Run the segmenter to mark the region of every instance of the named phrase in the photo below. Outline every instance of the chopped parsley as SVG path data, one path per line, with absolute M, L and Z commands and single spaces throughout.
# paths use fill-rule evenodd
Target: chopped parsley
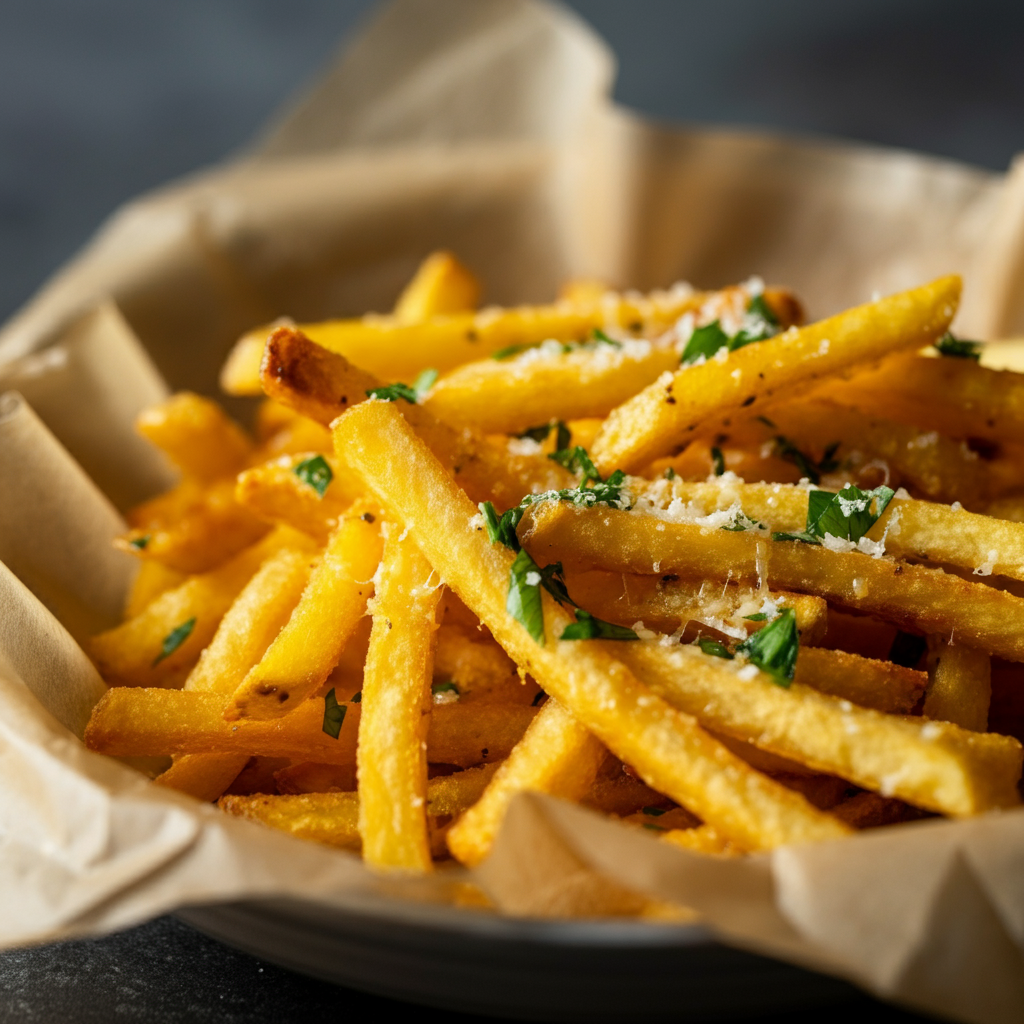
M 595 327 L 592 332 L 592 341 L 588 344 L 603 344 L 618 349 L 622 349 L 622 343 L 610 337 L 601 329 Z
M 779 457 L 797 466 L 803 476 L 809 479 L 811 483 L 818 484 L 821 478 L 821 474 L 831 472 L 838 468 L 840 462 L 833 458 L 841 443 L 835 442 L 827 447 L 820 462 L 816 462 L 788 439 L 782 436 L 776 436 L 775 440 L 776 452 Z
M 500 543 L 515 552 L 519 551 L 520 547 L 516 534 L 516 530 L 524 512 L 526 506 L 522 504 L 506 511 L 499 517 L 493 504 L 489 502 L 479 503 L 478 507 L 483 517 L 485 527 L 491 544 Z
M 721 529 L 732 532 L 741 532 L 749 530 L 764 529 L 764 524 L 747 516 L 742 510 L 738 510 L 735 514 L 731 522 L 727 525 L 722 526 Z
M 438 370 L 429 368 L 421 372 L 411 386 L 400 382 L 367 390 L 366 396 L 392 402 L 403 400 L 411 404 L 417 404 L 433 385 L 438 377 Z
M 520 549 L 511 567 L 506 603 L 506 609 L 513 618 L 525 627 L 530 636 L 539 644 L 544 645 L 543 609 L 540 587 L 543 578 L 538 567 L 526 550 Z
M 559 420 L 553 420 L 548 423 L 529 428 L 516 436 L 521 439 L 530 439 L 540 444 L 547 439 L 554 428 L 556 432 L 556 450 L 562 450 L 568 447 L 571 437 L 570 430 L 564 422 Z
M 146 548 L 151 539 L 151 535 L 144 535 L 132 539 L 129 543 L 130 547 L 136 550 L 142 550 Z
M 448 703 L 457 701 L 461 695 L 458 686 L 451 680 L 441 682 L 432 684 L 431 689 L 434 701 L 434 703 Z
M 647 806 L 642 808 L 642 813 L 649 816 L 660 817 L 666 813 L 666 809 L 652 806 Z
M 755 621 L 753 622 L 767 621 L 768 617 L 766 613 L 760 612 L 743 617 L 745 621 Z
M 805 531 L 798 533 L 772 533 L 772 539 L 817 544 L 827 535 L 854 542 L 859 541 L 882 515 L 895 493 L 892 489 L 884 485 L 865 492 L 853 485 L 848 485 L 837 493 L 824 490 L 809 491 Z
M 591 639 L 635 640 L 639 637 L 632 629 L 609 623 L 599 619 L 582 609 L 577 609 L 575 613 L 576 621 L 566 626 L 559 639 L 566 640 Z
M 958 339 L 950 332 L 946 332 L 934 345 L 940 355 L 949 357 L 970 359 L 976 361 L 980 360 L 983 344 L 973 341 Z
M 153 662 L 154 667 L 177 650 L 187 639 L 191 635 L 197 620 L 195 616 L 171 630 L 163 640 L 160 652 Z
M 723 454 L 720 448 L 716 447 L 712 447 L 710 451 L 712 461 L 714 476 L 722 476 L 725 472 L 725 463 Z
M 702 637 L 694 641 L 704 654 L 728 660 L 734 660 L 734 655 L 723 643 L 711 638 Z
M 360 689 L 351 698 L 351 703 L 361 703 L 362 694 Z
M 293 471 L 297 477 L 315 490 L 319 498 L 322 498 L 333 477 L 332 470 L 324 457 L 318 454 L 299 463 Z
M 347 710 L 347 706 L 338 702 L 336 696 L 336 692 L 333 687 L 325 696 L 325 708 L 322 726 L 322 731 L 335 739 L 339 738 Z
M 681 360 L 683 366 L 690 366 L 702 356 L 706 359 L 712 358 L 723 348 L 731 352 L 756 342 L 764 341 L 778 334 L 780 325 L 777 318 L 762 296 L 758 295 L 749 301 L 741 328 L 736 334 L 729 336 L 722 328 L 719 319 L 695 329 L 685 347 Z
M 788 688 L 793 678 L 799 650 L 799 637 L 794 609 L 790 607 L 784 609 L 776 619 L 741 643 L 736 650 L 746 655 L 750 662 L 772 677 L 773 681 L 783 687 Z
M 590 480 L 601 481 L 602 479 L 584 447 L 578 445 L 571 448 L 562 448 L 550 454 L 548 458 L 558 463 L 571 472 L 582 475 L 583 484 Z
M 511 358 L 523 351 L 532 346 L 521 344 L 513 344 L 497 350 L 491 354 L 491 359 L 498 361 L 503 361 Z
M 669 481 L 673 480 L 676 476 L 676 472 L 673 467 L 669 466 L 664 473 L 664 478 Z

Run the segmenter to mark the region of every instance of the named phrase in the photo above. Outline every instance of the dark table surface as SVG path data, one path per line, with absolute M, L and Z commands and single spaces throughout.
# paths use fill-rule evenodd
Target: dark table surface
M 161 4 L 122 0 L 3 0 L 0 20 L 0 317 L 8 316 L 75 251 L 118 205 L 147 188 L 227 156 L 245 143 L 280 103 L 309 80 L 371 6 L 370 0 L 184 0 Z M 1024 34 L 1024 6 L 990 0 L 657 0 L 569 0 L 609 41 L 621 57 L 616 99 L 658 118 L 769 127 L 904 146 L 1001 170 L 1024 145 L 1024 64 L 1018 57 Z M 107 1022 L 245 1024 L 331 1021 L 396 1013 L 440 1020 L 443 1012 L 416 1008 L 307 979 L 223 946 L 169 916 L 117 935 L 0 954 L 0 1021 L 39 1024 L 103 1024 Z M 788 1024 L 825 1020 L 913 1021 L 922 1019 L 865 999 L 785 1017 Z

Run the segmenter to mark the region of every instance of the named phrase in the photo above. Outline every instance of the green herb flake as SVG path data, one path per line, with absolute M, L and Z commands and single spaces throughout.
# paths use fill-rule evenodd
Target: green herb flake
M 970 359 L 976 361 L 980 361 L 983 344 L 973 341 L 957 339 L 951 332 L 947 332 L 933 345 L 941 355 L 947 357 Z
M 416 395 L 418 400 L 421 400 L 425 395 L 432 388 L 438 377 L 438 370 L 434 368 L 427 368 L 422 371 L 413 382 L 412 389 Z
M 800 542 L 815 545 L 821 545 L 821 539 L 805 531 L 803 532 L 771 532 L 771 541 L 787 542 L 789 541 L 796 542 Z
M 415 390 L 408 385 L 401 382 L 366 390 L 366 396 L 373 398 L 390 402 L 394 402 L 400 399 L 412 404 L 416 404 L 418 396 Z
M 602 478 L 589 456 L 585 448 L 581 446 L 575 446 L 571 448 L 563 448 L 549 454 L 548 458 L 558 463 L 571 472 L 581 474 L 583 484 L 592 480 L 602 482 Z
M 362 695 L 361 690 L 358 690 L 351 698 L 351 703 L 361 703 Z
M 722 526 L 721 529 L 731 532 L 744 532 L 750 530 L 766 529 L 760 521 L 754 520 L 740 510 L 736 512 L 731 522 L 727 525 Z
M 734 655 L 725 645 L 718 641 L 711 638 L 706 638 L 702 637 L 694 641 L 704 654 L 728 660 L 734 660 Z
M 521 344 L 513 344 L 497 350 L 491 354 L 491 358 L 497 361 L 503 361 L 512 358 L 528 348 L 533 346 Z
M 297 477 L 315 490 L 319 498 L 323 498 L 325 492 L 333 478 L 331 467 L 323 456 L 318 454 L 299 463 L 293 471 Z
M 151 540 L 151 535 L 144 535 L 132 539 L 129 543 L 129 547 L 140 551 L 145 549 Z
M 592 338 L 594 342 L 620 349 L 622 348 L 622 343 L 610 337 L 601 328 L 594 328 L 592 332 Z
M 571 433 L 569 428 L 564 422 L 559 420 L 555 423 L 556 429 L 556 450 L 563 450 L 568 448 L 571 438 Z
M 660 817 L 666 813 L 666 809 L 652 806 L 647 806 L 642 808 L 642 813 L 649 816 Z
M 538 567 L 526 550 L 520 550 L 511 567 L 506 603 L 506 609 L 511 616 L 522 625 L 537 643 L 543 645 L 545 641 L 544 633 L 543 610 L 540 586 L 543 578 Z
M 664 473 L 664 478 L 670 481 L 676 478 L 676 472 L 673 467 L 669 466 Z
M 793 680 L 799 649 L 799 637 L 794 609 L 790 607 L 784 609 L 776 619 L 741 643 L 736 652 L 745 654 L 751 662 L 770 676 L 777 685 L 788 688 Z
M 333 738 L 338 740 L 347 710 L 347 706 L 338 702 L 336 696 L 336 692 L 333 687 L 325 696 L 325 708 L 322 726 L 322 731 Z
M 716 447 L 712 447 L 710 451 L 712 461 L 714 476 L 722 476 L 725 472 L 725 462 L 723 454 L 720 448 Z
M 566 626 L 559 639 L 568 640 L 602 639 L 617 640 L 635 640 L 639 639 L 638 635 L 631 629 L 606 622 L 581 609 L 575 611 L 576 621 Z
M 760 612 L 743 617 L 745 621 L 749 621 L 758 622 L 767 621 L 768 617 L 766 613 Z
M 884 485 L 869 491 L 864 491 L 852 485 L 848 485 L 837 493 L 821 490 L 809 492 L 806 531 L 817 537 L 829 535 L 855 542 L 861 539 L 882 515 L 896 492 Z
M 553 428 L 556 432 L 556 442 L 555 447 L 557 451 L 567 449 L 571 438 L 570 430 L 564 422 L 559 420 L 553 420 L 548 423 L 528 428 L 515 436 L 521 439 L 530 439 L 540 444 L 548 438 Z
M 721 348 L 727 348 L 729 341 L 729 337 L 721 327 L 719 320 L 715 320 L 710 323 L 699 328 L 695 328 L 688 341 L 681 358 L 681 365 L 688 366 L 698 361 L 702 355 L 706 359 L 711 359 Z
M 527 506 L 521 505 L 508 510 L 499 517 L 493 504 L 489 502 L 479 503 L 478 507 L 483 517 L 486 531 L 491 544 L 500 543 L 516 553 L 521 548 L 515 531 Z
M 447 680 L 441 682 L 432 684 L 431 690 L 434 695 L 451 692 L 460 697 L 460 691 L 457 685 L 451 680 Z
M 153 662 L 153 666 L 157 665 L 177 650 L 187 639 L 191 635 L 197 620 L 195 616 L 175 627 L 163 640 L 160 653 Z

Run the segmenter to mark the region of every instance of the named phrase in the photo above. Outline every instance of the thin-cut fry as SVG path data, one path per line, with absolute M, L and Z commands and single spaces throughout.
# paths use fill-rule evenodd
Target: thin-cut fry
M 389 523 L 380 576 L 371 605 L 373 624 L 364 674 L 357 760 L 360 801 L 359 824 L 365 862 L 377 867 L 421 871 L 430 870 L 431 860 L 425 805 L 427 777 L 426 736 L 430 718 L 434 636 L 441 585 L 413 541 Z
M 397 322 L 404 324 L 417 324 L 433 316 L 462 313 L 476 309 L 482 287 L 476 277 L 448 251 L 437 251 L 426 257 L 397 300 L 393 313 Z
M 223 753 L 219 754 L 185 754 L 174 757 L 171 766 L 154 779 L 154 784 L 192 796 L 204 802 L 216 801 L 232 784 L 250 761 L 250 755 L 243 753 Z
M 929 680 L 922 713 L 929 718 L 953 723 L 969 730 L 982 731 L 987 729 L 992 689 L 991 684 L 991 660 L 988 654 L 949 642 L 945 636 L 929 636 L 928 641 L 928 672 Z
M 509 803 L 516 794 L 525 791 L 543 792 L 578 801 L 590 791 L 606 753 L 605 747 L 581 725 L 555 700 L 549 699 L 531 724 L 523 738 L 499 768 L 480 800 L 462 815 L 448 833 L 448 847 L 457 860 L 469 866 L 477 864 L 487 856 L 502 822 Z
M 753 849 L 843 835 L 846 828 L 794 793 L 755 772 L 699 728 L 691 717 L 679 714 L 639 683 L 599 642 L 558 640 L 570 617 L 544 594 L 545 645 L 537 644 L 506 609 L 506 589 L 513 557 L 507 549 L 490 545 L 474 506 L 390 403 L 362 403 L 337 421 L 334 427 L 336 448 L 362 475 L 369 486 L 409 529 L 430 563 L 490 630 L 509 655 L 621 759 L 633 766 L 647 783 Z
M 598 469 L 607 474 L 618 468 L 632 470 L 690 441 L 707 422 L 782 399 L 787 401 L 813 387 L 822 378 L 901 350 L 913 350 L 929 343 L 947 329 L 959 303 L 960 278 L 950 274 L 930 284 L 846 311 L 840 315 L 725 354 L 731 372 L 723 373 L 717 356 L 705 364 L 682 368 L 670 377 L 656 382 L 611 413 L 591 452 Z
M 568 567 L 637 573 L 669 572 L 697 578 L 737 579 L 754 583 L 760 578 L 782 588 L 818 594 L 839 606 L 876 615 L 912 632 L 950 635 L 953 630 L 961 641 L 1009 660 L 1024 661 L 1024 599 L 935 569 L 901 563 L 856 552 L 841 552 L 793 541 L 770 541 L 762 531 L 730 531 L 681 522 L 668 522 L 655 516 L 599 507 L 586 509 L 550 500 L 530 506 L 519 528 L 520 540 L 541 565 L 560 560 Z
M 162 450 L 185 475 L 206 483 L 237 473 L 246 465 L 253 445 L 238 425 L 231 421 L 217 403 L 190 392 L 180 392 L 160 404 L 150 407 L 140 414 L 136 421 L 136 430 Z
M 193 663 L 212 638 L 222 618 L 243 588 L 267 557 L 284 547 L 313 550 L 312 544 L 303 534 L 281 527 L 216 570 L 190 578 L 180 586 L 159 596 L 134 618 L 91 639 L 87 649 L 104 679 L 114 686 L 157 686 Z
M 359 504 L 343 517 L 312 574 L 302 596 L 287 622 L 258 664 L 253 667 L 239 685 L 225 713 L 228 718 L 274 719 L 288 714 L 321 686 L 337 663 L 344 647 L 366 610 L 366 602 L 372 591 L 374 575 L 380 560 L 382 545 L 375 506 Z
M 801 646 L 796 668 L 795 681 L 827 694 L 850 701 L 863 707 L 894 714 L 909 714 L 919 702 L 927 684 L 926 673 L 884 661 L 866 658 L 848 652 Z M 967 728 L 975 728 L 958 721 Z
M 155 561 L 143 561 L 131 586 L 125 607 L 124 617 L 129 620 L 140 614 L 151 602 L 164 593 L 181 585 L 186 579 L 186 574 L 168 568 Z
M 572 477 L 557 464 L 541 456 L 516 455 L 469 430 L 459 431 L 441 422 L 422 406 L 399 400 L 397 405 L 430 449 L 476 501 L 492 500 L 503 509 L 517 504 L 524 493 L 572 486 Z M 365 401 L 368 391 L 380 386 L 380 381 L 349 364 L 345 359 L 320 347 L 293 329 L 280 328 L 268 339 L 262 371 L 262 380 L 267 393 L 321 423 L 329 424 L 349 407 Z
M 519 677 L 515 665 L 493 639 L 482 637 L 478 631 L 468 632 L 462 627 L 446 623 L 438 630 L 434 666 L 435 680 L 453 682 L 460 695 L 460 700 L 486 700 L 532 704 L 538 693 L 537 688 Z
M 626 663 L 663 698 L 710 727 L 863 787 L 951 816 L 967 816 L 1020 803 L 1017 788 L 1024 752 L 1019 741 L 1009 737 L 971 732 L 950 724 L 882 714 L 820 693 L 795 682 L 786 690 L 752 664 L 709 657 L 695 648 L 644 642 L 625 645 L 622 656 Z
M 154 754 L 239 753 L 322 763 L 354 765 L 360 703 L 339 702 L 346 710 L 337 740 L 322 730 L 326 703 L 319 698 L 306 701 L 285 718 L 267 721 L 243 720 L 232 723 L 223 719 L 223 698 L 217 694 L 156 688 L 114 688 L 108 691 L 94 709 L 86 734 L 86 745 L 95 751 L 120 756 L 150 756 Z M 433 708 L 427 740 L 429 762 L 466 767 L 504 759 L 522 736 L 537 710 L 519 705 L 454 703 Z

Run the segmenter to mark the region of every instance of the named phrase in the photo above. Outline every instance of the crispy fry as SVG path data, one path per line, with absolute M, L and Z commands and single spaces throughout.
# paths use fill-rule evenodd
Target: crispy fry
M 152 754 L 239 753 L 329 764 L 354 765 L 360 704 L 340 702 L 346 709 L 338 740 L 323 731 L 325 702 L 319 698 L 306 701 L 285 718 L 266 721 L 247 720 L 231 723 L 223 719 L 223 698 L 217 694 L 156 688 L 111 688 L 95 707 L 87 731 L 86 746 L 99 752 L 121 756 L 148 756 Z M 433 708 L 428 736 L 428 761 L 465 767 L 503 760 L 522 736 L 537 710 L 517 705 L 461 705 L 456 703 Z
M 413 541 L 391 524 L 384 548 L 380 579 L 371 603 L 373 623 L 363 682 L 357 763 L 360 802 L 359 823 L 365 861 L 375 867 L 421 871 L 430 870 L 431 860 L 425 805 L 427 776 L 426 737 L 431 711 L 431 684 L 437 608 L 441 585 Z
M 462 313 L 475 309 L 479 300 L 481 289 L 480 283 L 470 271 L 456 259 L 451 252 L 440 250 L 426 257 L 397 300 L 393 313 L 395 320 L 402 324 L 419 324 L 432 316 Z
M 104 679 L 114 686 L 157 686 L 192 664 L 212 638 L 222 618 L 243 588 L 267 557 L 286 546 L 312 550 L 311 542 L 302 535 L 285 528 L 279 528 L 214 571 L 192 577 L 178 587 L 167 591 L 150 603 L 140 614 L 124 623 L 95 637 L 89 642 L 88 651 Z
M 242 680 L 225 712 L 227 718 L 274 719 L 288 714 L 324 683 L 365 611 L 383 546 L 374 506 L 359 503 L 341 519 L 290 618 L 262 658 Z
M 487 626 L 508 654 L 619 757 L 635 767 L 648 784 L 754 849 L 845 834 L 845 827 L 808 804 L 803 798 L 753 771 L 699 728 L 692 718 L 674 711 L 642 685 L 596 641 L 558 641 L 569 615 L 543 595 L 547 642 L 539 646 L 506 610 L 506 587 L 513 556 L 504 547 L 492 547 L 478 522 L 476 509 L 391 404 L 364 402 L 339 419 L 334 428 L 336 446 L 383 502 L 406 524 L 433 567 Z
M 427 445 L 475 500 L 494 500 L 502 509 L 517 504 L 522 495 L 531 491 L 571 486 L 572 477 L 557 464 L 541 456 L 516 455 L 467 430 L 459 431 L 439 421 L 423 407 L 399 400 L 400 410 Z M 350 365 L 345 359 L 318 346 L 295 330 L 280 327 L 268 340 L 261 376 L 267 393 L 324 424 L 329 424 L 349 407 L 365 401 L 367 392 L 381 384 L 377 379 Z
M 186 580 L 186 574 L 170 569 L 156 561 L 143 561 L 140 565 L 128 595 L 125 608 L 125 618 L 130 619 L 140 614 L 151 602 L 164 593 L 181 585 Z
M 529 685 L 519 676 L 515 665 L 492 638 L 481 636 L 478 631 L 468 632 L 462 627 L 445 623 L 438 631 L 434 665 L 435 680 L 452 682 L 457 686 L 461 700 L 485 700 L 532 704 L 539 691 L 535 685 Z
M 758 531 L 733 532 L 681 522 L 666 522 L 654 516 L 598 507 L 584 509 L 561 502 L 544 502 L 530 506 L 519 527 L 520 540 L 541 565 L 560 560 L 568 567 L 637 573 L 667 572 L 700 578 L 736 579 L 753 582 L 762 577 L 778 587 L 817 594 L 842 607 L 879 616 L 911 632 L 949 634 L 954 630 L 961 641 L 1011 660 L 1024 660 L 1024 599 L 935 569 L 870 557 L 859 552 L 839 552 L 793 541 L 772 541 Z
M 928 686 L 922 713 L 929 718 L 953 723 L 969 730 L 984 731 L 988 726 L 988 715 L 992 692 L 991 679 L 991 661 L 988 654 L 957 644 L 949 643 L 946 637 L 930 636 L 928 640 Z
M 150 407 L 140 414 L 136 422 L 137 431 L 162 450 L 185 475 L 206 483 L 235 474 L 246 465 L 253 445 L 238 425 L 231 421 L 217 403 L 188 392 L 180 392 L 160 404 Z
M 234 479 L 219 480 L 206 489 L 199 500 L 172 524 L 133 529 L 114 542 L 118 548 L 143 560 L 152 560 L 181 573 L 194 574 L 209 571 L 252 544 L 268 532 L 268 525 L 236 501 Z
M 750 741 L 763 748 L 887 796 L 895 796 L 917 806 L 960 817 L 1020 803 L 1017 787 L 1024 752 L 1019 741 L 1008 737 L 970 732 L 954 725 L 881 714 L 817 692 L 796 682 L 787 690 L 751 665 L 709 657 L 693 647 L 668 648 L 656 643 L 643 642 L 623 645 L 622 659 L 663 698 L 711 728 Z
M 898 350 L 913 350 L 931 342 L 947 329 L 959 301 L 961 280 L 953 274 L 921 287 L 855 308 L 828 319 L 737 350 L 727 355 L 728 374 L 716 359 L 680 369 L 671 378 L 657 381 L 611 413 L 591 452 L 598 469 L 607 474 L 618 468 L 631 470 L 669 452 L 697 435 L 708 423 L 753 407 L 769 406 L 773 397 L 788 401 L 812 388 L 817 381 L 856 365 L 869 363 Z
M 866 658 L 848 652 L 801 646 L 794 679 L 821 692 L 850 701 L 863 707 L 894 714 L 908 714 L 914 709 L 924 692 L 927 684 L 927 674 L 891 662 Z M 956 722 L 966 728 L 975 728 L 963 722 Z
M 322 495 L 295 472 L 317 455 L 313 451 L 279 457 L 239 473 L 235 487 L 235 497 L 240 504 L 262 519 L 274 523 L 283 523 L 308 534 L 320 543 L 325 544 L 330 534 L 336 527 L 340 516 L 364 494 L 364 488 L 331 456 L 324 456 L 332 471 L 332 478 Z
M 156 785 L 190 795 L 204 802 L 216 801 L 229 788 L 250 761 L 250 756 L 245 753 L 223 753 L 219 754 L 185 754 L 174 757 L 171 766 L 153 780 Z
M 447 839 L 449 848 L 455 858 L 468 866 L 476 865 L 487 856 L 502 822 L 509 803 L 517 793 L 528 791 L 544 792 L 578 801 L 590 791 L 606 753 L 605 748 L 556 701 L 549 699 L 507 759 L 499 768 L 481 798 L 450 828 Z

